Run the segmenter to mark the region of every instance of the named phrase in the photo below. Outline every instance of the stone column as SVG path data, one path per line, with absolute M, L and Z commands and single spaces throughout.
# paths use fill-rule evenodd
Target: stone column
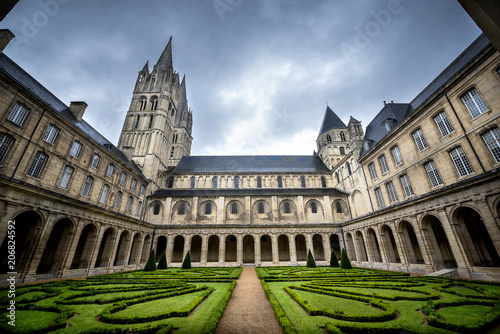
M 185 235 L 184 238 L 185 242 L 184 245 L 182 261 L 181 262 L 183 261 L 188 251 L 190 251 L 191 244 L 191 240 L 192 236 L 190 235 Z
M 484 224 L 493 243 L 496 249 L 497 253 L 500 253 L 500 225 L 495 221 L 495 217 L 493 213 L 484 199 L 479 199 L 481 200 L 476 201 L 477 210 L 476 210 L 482 219 Z
M 133 260 L 136 269 L 140 267 L 140 261 L 144 244 L 144 239 L 143 237 L 139 237 L 138 243 L 136 247 L 137 247 L 137 251 Z M 132 240 L 132 246 L 133 244 L 133 238 Z
M 202 237 L 201 256 L 200 262 L 200 266 L 205 267 L 207 263 L 208 247 L 208 240 L 209 236 L 207 235 L 203 235 Z
M 272 196 L 271 199 L 271 214 L 272 220 L 273 222 L 277 222 L 279 219 L 279 205 L 277 196 Z
M 130 261 L 129 262 L 130 256 L 130 254 L 132 250 L 133 242 L 133 238 L 134 236 L 131 231 L 128 231 L 130 237 L 129 238 L 129 245 L 127 245 L 126 251 L 124 259 L 123 267 L 127 267 L 129 265 Z
M 271 234 L 272 246 L 272 253 L 273 265 L 279 265 L 279 254 L 278 243 L 276 234 L 272 233 L 274 234 Z
M 237 237 L 237 265 L 240 266 L 243 264 L 243 241 L 244 235 L 240 234 L 235 236 Z
M 192 204 L 191 214 L 192 216 L 192 221 L 195 222 L 197 221 L 198 211 L 199 202 L 199 198 L 197 197 L 193 197 Z
M 314 255 L 314 251 L 312 239 L 312 235 L 311 233 L 307 233 L 306 235 L 305 233 L 307 249 L 306 252 L 306 257 L 307 255 L 309 250 L 312 252 L 310 253 Z
M 217 224 L 224 224 L 225 220 L 225 198 L 224 196 L 220 196 L 218 199 L 217 204 Z
M 296 265 L 297 261 L 296 246 L 295 241 L 295 237 L 292 233 L 291 235 L 288 235 L 290 247 L 290 260 L 292 265 Z
M 260 236 L 258 235 L 253 235 L 255 242 L 255 266 L 260 266 L 261 260 L 261 243 Z
M 171 264 L 172 262 L 173 255 L 174 245 L 175 236 L 170 235 L 166 235 L 167 240 L 166 253 L 167 264 Z
M 89 260 L 89 265 L 86 272 L 86 276 L 90 275 L 91 271 L 95 268 L 95 263 L 97 259 L 98 254 L 102 240 L 103 236 L 105 232 L 106 228 L 103 228 L 101 224 L 97 224 L 97 232 L 96 230 L 97 237 L 94 245 L 93 250 L 90 261 Z
M 69 270 L 70 270 L 71 266 L 81 234 L 85 224 L 81 222 L 79 224 L 77 219 L 75 219 L 76 225 L 75 231 L 72 235 L 72 239 L 68 240 L 69 244 L 67 248 L 66 254 L 64 259 L 62 260 L 59 275 L 61 278 L 68 274 Z
M 8 224 L 7 224 L 9 220 L 14 221 L 15 218 L 14 215 L 17 210 L 19 210 L 19 206 L 8 203 L 7 203 L 5 207 L 5 211 L 1 213 L 0 214 L 0 221 L 3 222 L 0 226 L 0 243 L 4 241 L 7 234 L 8 228 Z
M 173 198 L 169 197 L 165 199 L 163 214 L 162 220 L 163 224 L 167 225 L 171 223 L 172 215 L 172 199 Z
M 297 201 L 296 199 L 297 205 L 297 214 L 299 222 L 304 223 L 305 221 L 305 215 L 304 200 L 303 196 L 297 196 Z
M 106 267 L 108 270 L 108 272 L 113 267 L 115 258 L 117 254 L 117 250 L 122 231 L 124 230 L 120 229 L 116 234 L 116 235 L 111 245 L 110 249 L 110 254 Z
M 224 266 L 225 262 L 225 254 L 226 236 L 224 235 L 220 236 L 219 237 L 219 264 L 220 266 Z
M 333 215 L 332 206 L 330 203 L 330 196 L 326 195 L 323 198 L 323 207 L 325 214 L 325 221 L 328 223 L 333 223 Z
M 332 247 L 331 249 L 330 239 L 328 234 L 322 234 L 324 249 L 324 254 L 325 260 L 327 263 L 327 265 L 329 265 L 331 257 L 331 253 Z
M 244 216 L 243 214 L 244 220 L 244 224 L 251 224 L 251 200 L 250 196 L 245 196 L 244 199 Z

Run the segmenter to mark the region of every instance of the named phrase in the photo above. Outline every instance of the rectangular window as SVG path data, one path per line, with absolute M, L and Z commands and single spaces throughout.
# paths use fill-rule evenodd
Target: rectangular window
M 389 170 L 385 156 L 386 155 L 383 155 L 379 157 L 379 160 L 380 164 L 383 174 L 387 173 Z
M 141 185 L 140 191 L 140 195 L 144 195 L 145 189 L 145 185 Z
M 410 183 L 408 176 L 406 174 L 401 176 L 400 177 L 400 181 L 402 185 L 406 197 L 413 196 L 414 194 L 413 190 Z
M 126 208 L 126 212 L 130 212 L 131 210 L 133 199 L 131 196 L 128 199 Z
M 79 142 L 75 141 L 74 141 L 70 150 L 70 155 L 76 158 L 78 157 L 82 146 Z
M 133 191 L 136 189 L 137 181 L 136 179 L 132 179 L 130 189 Z
M 385 205 L 381 190 L 380 188 L 376 188 L 375 191 L 379 206 L 381 208 L 385 207 Z
M 115 166 L 113 164 L 109 164 L 108 167 L 106 174 L 106 176 L 112 177 L 112 174 L 113 176 Z
M 484 141 L 494 158 L 497 163 L 500 163 L 500 129 L 498 128 L 494 128 L 482 135 L 482 137 Z
M 302 176 L 301 179 L 301 187 L 304 187 L 305 189 L 306 185 L 306 180 L 304 176 Z
M 421 151 L 428 147 L 425 138 L 421 129 L 419 129 L 414 132 L 413 133 L 412 135 L 419 150 L 420 151 Z
M 127 174 L 124 172 L 122 172 L 120 179 L 120 184 L 125 184 L 127 178 Z
M 461 147 L 456 148 L 449 151 L 450 156 L 454 163 L 456 168 L 460 175 L 461 176 L 465 176 L 474 172 L 467 157 L 465 153 Z
M 390 196 L 390 199 L 392 203 L 397 202 L 398 200 L 392 181 L 386 184 L 387 189 Z
M 6 134 L 2 133 L 0 133 L 0 164 L 1 164 L 7 155 L 14 142 L 14 139 Z
M 82 190 L 82 194 L 81 195 L 88 198 L 90 190 L 93 183 L 93 179 L 91 176 L 87 176 L 87 177 Z
M 59 182 L 58 186 L 62 188 L 66 189 L 69 183 L 71 177 L 74 170 L 73 168 L 69 166 L 65 166 L 65 167 L 61 176 Z
M 14 105 L 14 106 L 9 115 L 7 118 L 10 121 L 19 126 L 22 126 L 29 112 L 29 109 L 18 102 Z
M 443 111 L 434 117 L 434 120 L 443 137 L 454 131 L 454 129 L 449 120 L 447 117 L 446 113 Z
M 461 98 L 463 102 L 472 116 L 474 118 L 480 115 L 485 112 L 487 108 L 485 104 L 475 88 L 472 88 L 464 94 Z
M 107 195 L 109 188 L 109 186 L 108 185 L 104 185 L 103 187 L 99 201 L 101 203 L 105 203 Z
M 136 216 L 139 216 L 141 212 L 142 206 L 142 202 L 139 202 L 137 209 Z
M 398 146 L 396 146 L 391 149 L 391 152 L 396 165 L 399 165 L 403 163 L 403 160 L 400 152 Z
M 438 170 L 433 161 L 428 161 L 424 166 L 432 185 L 432 187 L 435 187 L 443 184 L 442 180 L 440 177 Z
M 94 168 L 97 168 L 99 163 L 100 157 L 99 155 L 95 154 L 94 154 L 92 159 L 91 162 L 90 166 Z
M 377 175 L 375 167 L 373 163 L 370 163 L 368 167 L 369 167 L 369 169 L 371 176 L 372 180 L 376 180 L 377 179 Z
M 27 175 L 31 176 L 35 178 L 39 178 L 43 169 L 44 166 L 48 158 L 49 157 L 45 154 L 41 152 L 37 152 L 33 161 L 31 165 L 28 170 Z
M 118 208 L 120 205 L 121 204 L 122 192 L 118 191 L 116 196 L 114 206 L 116 208 Z
M 54 143 L 59 131 L 56 127 L 51 124 L 47 127 L 47 129 L 42 139 L 52 144 L 54 144 Z

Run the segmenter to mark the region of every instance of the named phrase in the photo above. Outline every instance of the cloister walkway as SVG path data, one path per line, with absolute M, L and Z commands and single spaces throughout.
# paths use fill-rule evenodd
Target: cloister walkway
M 226 307 L 219 323 L 215 331 L 216 334 L 237 333 L 283 333 L 283 332 L 257 275 L 255 268 L 247 267 L 243 269 L 235 287 L 231 298 Z

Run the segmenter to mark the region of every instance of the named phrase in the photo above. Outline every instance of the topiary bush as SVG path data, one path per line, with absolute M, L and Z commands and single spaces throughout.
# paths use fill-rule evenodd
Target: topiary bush
M 308 253 L 306 267 L 311 268 L 316 268 L 316 263 L 314 259 L 313 255 L 312 255 L 310 250 L 308 250 Z
M 352 269 L 352 266 L 349 259 L 347 254 L 345 250 L 346 249 L 342 249 L 341 257 L 341 261 L 340 268 L 343 269 Z
M 167 269 L 167 266 L 166 253 L 164 249 L 159 260 L 159 262 L 157 268 L 158 269 Z
M 190 251 L 188 251 L 182 264 L 182 269 L 191 269 L 191 268 Z
M 148 260 L 144 268 L 144 271 L 156 271 L 156 258 L 154 249 L 152 249 Z
M 333 249 L 332 248 L 331 252 L 330 267 L 339 267 L 339 263 L 335 253 Z

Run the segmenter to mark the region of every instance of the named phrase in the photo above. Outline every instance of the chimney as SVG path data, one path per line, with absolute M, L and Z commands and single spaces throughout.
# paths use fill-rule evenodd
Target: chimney
M 81 121 L 84 113 L 88 105 L 83 101 L 74 101 L 70 103 L 70 107 L 69 108 L 71 112 L 75 117 L 78 121 Z
M 10 30 L 6 29 L 0 29 L 0 52 L 4 52 L 3 51 L 9 43 L 15 36 Z

